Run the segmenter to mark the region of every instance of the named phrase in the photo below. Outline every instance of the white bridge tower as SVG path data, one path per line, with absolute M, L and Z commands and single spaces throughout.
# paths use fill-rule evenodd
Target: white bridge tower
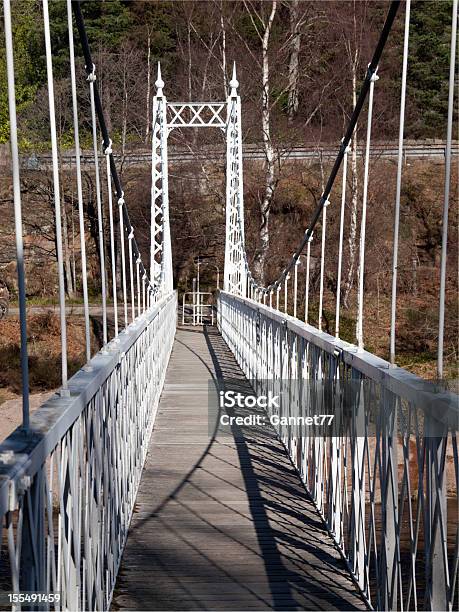
M 244 255 L 244 221 L 243 198 L 241 109 L 240 97 L 237 92 L 238 85 L 235 68 L 230 83 L 230 93 L 226 102 L 176 103 L 168 102 L 163 92 L 164 83 L 159 66 L 156 84 L 157 92 L 153 99 L 152 152 L 151 221 L 151 231 L 150 272 L 152 281 L 157 285 L 163 285 L 166 292 L 171 290 L 173 282 L 171 242 L 169 222 L 168 171 L 167 138 L 170 132 L 175 128 L 194 127 L 218 127 L 226 134 L 226 231 L 224 281 L 224 290 L 237 295 L 246 296 L 246 265 Z

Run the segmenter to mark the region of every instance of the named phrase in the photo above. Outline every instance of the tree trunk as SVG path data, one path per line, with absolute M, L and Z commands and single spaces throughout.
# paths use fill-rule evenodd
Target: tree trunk
M 128 67 L 128 63 L 125 56 L 123 60 L 124 64 L 123 69 L 123 91 L 122 114 L 122 143 L 121 149 L 122 157 L 122 161 L 121 168 L 124 164 L 126 149 L 127 127 L 128 103 L 128 90 L 126 78 Z
M 60 182 L 61 214 L 61 219 L 62 235 L 64 263 L 65 281 L 67 295 L 71 298 L 74 297 L 74 292 L 73 275 L 72 270 L 68 231 L 67 210 L 65 196 L 65 191 L 63 182 L 62 163 L 60 148 L 58 152 L 60 175 Z
M 150 130 L 150 123 L 151 119 L 150 114 L 150 100 L 151 78 L 151 38 L 150 31 L 148 28 L 147 46 L 148 44 L 147 55 L 147 80 L 146 103 L 146 114 L 145 137 L 145 144 L 147 144 Z
M 70 252 L 68 230 L 67 215 L 65 197 L 62 200 L 61 214 L 62 218 L 62 234 L 64 246 L 64 255 L 65 277 L 66 283 L 67 293 L 70 298 L 74 297 L 73 278 L 71 261 Z
M 225 99 L 228 95 L 227 76 L 227 70 L 226 47 L 226 32 L 223 13 L 223 0 L 221 0 L 220 5 L 220 21 L 222 40 L 222 48 L 221 46 L 222 54 L 222 66 L 224 89 Z
M 287 111 L 289 123 L 291 122 L 298 111 L 299 99 L 298 90 L 299 68 L 299 57 L 301 42 L 301 36 L 299 14 L 299 0 L 293 0 L 289 3 L 290 17 L 290 50 L 288 80 L 288 98 Z
M 264 195 L 260 204 L 261 221 L 259 233 L 259 239 L 260 245 L 257 253 L 255 257 L 254 266 L 255 273 L 259 282 L 264 283 L 265 263 L 269 248 L 269 221 L 271 204 L 275 188 L 276 181 L 275 172 L 275 157 L 270 132 L 270 92 L 269 69 L 269 59 L 268 54 L 270 34 L 278 3 L 274 0 L 272 6 L 270 15 L 265 25 L 262 42 L 262 122 L 263 142 L 266 160 L 265 183 L 265 188 Z
M 192 64 L 191 41 L 191 14 L 187 26 L 187 39 L 188 73 L 188 101 L 192 102 Z
M 357 223 L 358 201 L 358 179 L 357 156 L 357 132 L 355 128 L 351 144 L 351 207 L 350 218 L 350 227 L 348 239 L 349 253 L 348 270 L 343 297 L 343 303 L 345 308 L 349 308 L 349 297 L 353 284 L 355 271 L 357 239 Z M 357 97 L 357 51 L 354 60 L 352 63 L 352 92 L 353 108 L 355 108 Z

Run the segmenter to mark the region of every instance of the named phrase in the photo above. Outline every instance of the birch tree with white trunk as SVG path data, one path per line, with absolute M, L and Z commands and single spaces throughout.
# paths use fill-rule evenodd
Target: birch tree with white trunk
M 358 182 L 357 143 L 357 127 L 356 125 L 351 143 L 350 176 L 350 215 L 348 241 L 348 264 L 346 278 L 344 285 L 343 298 L 343 304 L 345 308 L 349 308 L 349 300 L 354 281 L 356 267 L 357 249 L 358 194 L 359 187 Z M 358 28 L 357 19 L 357 11 L 356 0 L 354 0 L 353 6 L 352 23 L 352 30 L 344 42 L 351 76 L 352 98 L 352 109 L 355 108 L 357 101 L 357 86 L 361 49 L 361 36 L 362 30 Z
M 289 3 L 290 21 L 290 43 L 288 81 L 288 89 L 287 112 L 290 123 L 297 113 L 299 104 L 299 60 L 301 44 L 301 28 L 302 22 L 299 13 L 299 0 L 293 0 Z
M 271 137 L 270 73 L 269 58 L 269 48 L 271 32 L 277 9 L 277 1 L 273 0 L 269 11 L 266 11 L 267 3 L 261 3 L 261 12 L 257 11 L 252 2 L 245 1 L 245 4 L 256 32 L 261 41 L 262 57 L 262 99 L 261 112 L 262 134 L 265 157 L 265 171 L 264 192 L 260 204 L 260 213 L 261 219 L 259 233 L 259 246 L 254 259 L 254 272 L 259 282 L 264 283 L 265 263 L 269 248 L 269 221 L 272 201 L 277 181 L 275 169 L 275 151 Z
M 150 107 L 151 85 L 151 31 L 149 26 L 147 26 L 147 75 L 146 98 L 146 112 L 145 135 L 145 143 L 147 145 L 150 131 L 150 123 L 152 120 Z

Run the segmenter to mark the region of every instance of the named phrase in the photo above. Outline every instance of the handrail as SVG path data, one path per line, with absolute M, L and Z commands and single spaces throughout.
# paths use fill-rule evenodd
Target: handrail
M 457 481 L 458 477 L 457 436 L 459 421 L 458 396 L 367 352 L 263 304 L 221 291 L 219 295 L 217 322 L 222 335 L 257 394 L 266 395 L 270 390 L 278 399 L 277 408 L 268 409 L 268 416 L 276 416 L 273 425 L 336 545 L 354 581 L 371 609 L 386 610 L 414 609 L 451 610 L 457 596 L 454 586 L 457 575 Z M 314 416 L 330 418 L 325 426 L 315 420 Z

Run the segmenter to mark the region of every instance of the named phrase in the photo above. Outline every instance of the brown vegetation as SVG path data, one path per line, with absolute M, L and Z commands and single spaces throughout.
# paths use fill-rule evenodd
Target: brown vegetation
M 29 372 L 30 392 L 35 393 L 60 387 L 61 381 L 61 357 L 60 324 L 58 316 L 49 310 L 48 312 L 30 315 L 27 320 L 28 326 Z M 12 316 L 0 321 L 0 387 L 12 393 L 21 394 L 21 387 L 20 351 L 19 338 L 19 319 Z M 84 346 L 84 332 L 83 327 L 78 319 L 68 320 L 67 329 L 69 375 L 73 375 L 85 362 Z

